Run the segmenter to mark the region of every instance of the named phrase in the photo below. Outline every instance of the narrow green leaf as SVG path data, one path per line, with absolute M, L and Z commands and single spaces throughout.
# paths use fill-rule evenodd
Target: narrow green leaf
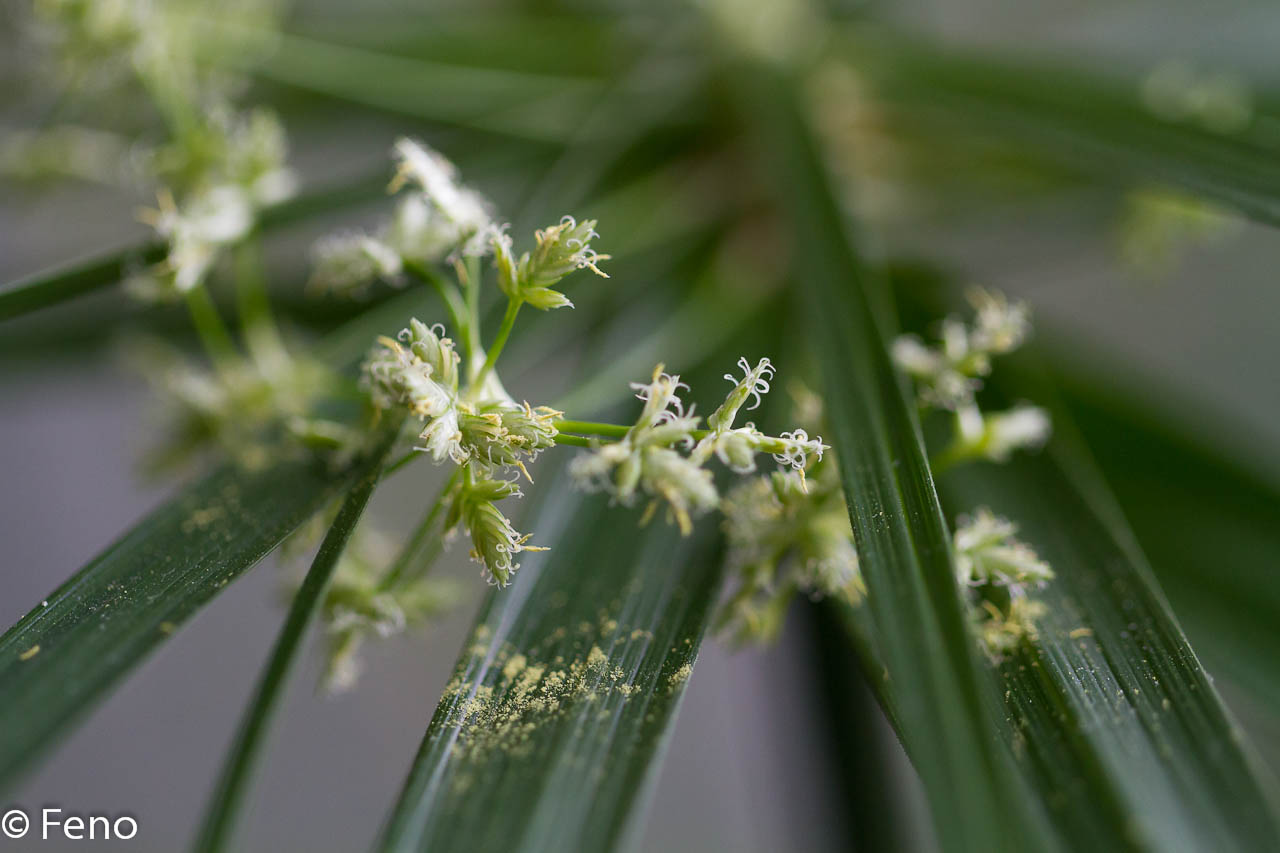
M 900 730 L 930 798 L 939 838 L 952 850 L 1028 849 L 1032 818 L 1011 776 L 1008 757 L 997 746 L 996 728 L 985 698 L 995 689 L 967 629 L 951 556 L 950 539 L 924 454 L 918 423 L 894 372 L 876 318 L 870 282 L 854 250 L 804 116 L 795 84 L 777 73 L 742 72 L 756 128 L 769 153 L 783 208 L 790 220 L 797 277 L 808 305 L 812 344 L 822 363 L 827 408 L 866 583 L 874 639 L 891 682 Z
M 100 288 L 120 281 L 132 266 L 157 262 L 165 256 L 168 247 L 162 242 L 152 240 L 141 244 L 100 254 L 34 274 L 0 288 L 0 322 L 8 320 L 94 291 Z
M 348 493 L 292 603 L 285 621 L 247 709 L 211 800 L 195 849 L 199 851 L 226 850 L 234 831 L 236 817 L 247 795 L 250 779 L 307 630 L 313 620 L 345 548 L 378 482 L 383 463 L 400 432 L 397 424 L 383 429 L 379 446 L 370 455 L 370 463 Z
M 1155 383 L 1144 381 L 1139 396 L 1136 376 L 1122 379 L 1113 372 L 1105 379 L 1066 370 L 1061 363 L 1054 365 L 1064 399 L 1098 461 L 1154 571 L 1209 670 L 1228 679 L 1280 714 L 1280 577 L 1273 568 L 1280 563 L 1280 487 L 1255 464 L 1248 469 L 1213 444 L 1211 432 L 1188 422 L 1188 413 L 1207 411 L 1201 404 L 1171 397 Z M 1154 409 L 1135 404 L 1141 396 L 1164 398 L 1168 404 Z
M 54 592 L 0 638 L 0 784 L 8 784 L 131 669 L 214 595 L 271 551 L 300 524 L 380 462 L 367 455 L 348 467 L 336 470 L 316 459 L 283 461 L 251 473 L 227 465 L 161 506 Z
M 574 121 L 602 91 L 602 81 L 586 77 L 546 74 L 477 66 L 466 66 L 396 55 L 316 40 L 305 36 L 285 34 L 273 36 L 274 49 L 265 62 L 245 55 L 241 68 L 266 79 L 386 111 L 534 141 L 562 142 L 575 131 Z M 220 23 L 209 31 L 221 39 L 239 40 L 252 31 Z M 242 54 L 221 52 L 219 59 L 236 61 Z
M 162 241 L 149 240 L 139 244 L 98 254 L 85 259 L 36 273 L 26 278 L 0 287 L 0 323 L 118 283 L 132 268 L 162 260 L 168 250 Z M 363 178 L 345 185 L 317 190 L 266 209 L 262 213 L 259 224 L 264 231 L 294 223 L 314 214 L 356 204 L 378 197 L 386 185 L 385 175 L 375 178 Z
M 1273 141 L 1246 128 L 1235 132 L 1216 131 L 1189 120 L 1175 121 L 1158 116 L 1142 102 L 1141 80 L 1109 77 L 1064 66 L 989 57 L 877 33 L 873 38 L 855 37 L 846 48 L 853 60 L 879 76 L 883 92 L 890 100 L 942 121 L 949 132 L 984 135 L 1029 146 L 1075 168 L 1128 186 L 1138 179 L 1181 188 L 1223 204 L 1261 222 L 1280 226 L 1280 168 Z
M 942 495 L 957 513 L 983 504 L 1018 523 L 1021 537 L 1054 567 L 1057 578 L 1031 595 L 1047 607 L 1038 624 L 1039 638 L 1001 665 L 1009 725 L 1025 767 L 1036 778 L 1057 825 L 1073 846 L 1122 843 L 1131 849 L 1255 850 L 1280 846 L 1280 831 L 1269 781 L 1262 782 L 1255 760 L 1185 639 L 1136 546 L 1086 458 L 1060 439 L 1047 454 L 1020 457 L 1003 466 L 968 466 L 941 478 Z
M 380 844 L 382 850 L 558 851 L 615 849 L 629 828 L 627 817 L 641 798 L 664 743 L 711 614 L 719 563 L 703 542 L 684 540 L 659 522 L 642 532 L 632 511 L 608 508 L 600 497 L 578 498 L 563 477 L 550 484 L 548 502 L 540 513 L 533 540 L 553 545 L 549 553 L 527 555 L 512 587 L 490 593 L 434 716 Z

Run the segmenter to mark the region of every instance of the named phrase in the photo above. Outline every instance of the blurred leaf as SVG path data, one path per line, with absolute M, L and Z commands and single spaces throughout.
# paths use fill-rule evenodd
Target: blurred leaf
M 100 254 L 34 274 L 0 288 L 0 322 L 8 320 L 91 292 L 120 281 L 131 268 L 161 261 L 167 253 L 167 245 L 161 241 L 150 240 L 142 244 Z
M 1035 642 L 1021 647 L 995 668 L 1003 683 L 1004 733 L 1069 849 L 1269 849 L 1280 839 L 1274 783 L 1227 713 L 1183 635 L 1126 523 L 1098 473 L 1051 378 L 1031 352 L 1001 361 L 985 395 L 996 406 L 1027 397 L 1054 410 L 1055 437 L 1046 453 L 1019 455 L 1005 465 L 975 464 L 946 472 L 938 482 L 948 510 L 963 514 L 984 505 L 1018 523 L 1020 536 L 1053 566 L 1058 578 L 1031 595 L 1047 607 Z M 923 322 L 944 312 L 957 289 L 939 272 L 899 266 L 893 269 L 895 284 L 905 296 L 903 311 Z M 1158 441 L 1148 446 L 1166 478 L 1179 461 Z M 1128 428 L 1108 413 L 1103 429 L 1090 432 L 1114 444 Z M 1079 347 L 1059 346 L 1062 364 L 1078 364 Z M 1151 436 L 1133 435 L 1145 445 Z
M 1087 173 L 1098 174 L 1125 186 L 1139 180 L 1177 187 L 1226 205 L 1261 222 L 1280 226 L 1280 161 L 1273 141 L 1247 132 L 1218 132 L 1190 120 L 1176 121 L 1157 116 L 1143 103 L 1140 80 L 1110 77 L 1028 61 L 997 59 L 902 38 L 879 32 L 854 36 L 843 48 L 852 62 L 877 76 L 880 92 L 891 102 L 906 105 L 940 119 L 939 133 L 985 134 L 1035 148 Z
M 235 828 L 235 820 L 247 794 L 253 771 L 306 632 L 319 608 L 332 576 L 376 486 L 384 463 L 398 436 L 401 418 L 382 427 L 379 444 L 369 455 L 369 464 L 364 466 L 358 481 L 347 494 L 315 557 L 311 567 L 293 598 L 288 614 L 244 716 L 210 803 L 195 849 L 212 851 L 226 849 Z
M 90 258 L 44 271 L 0 287 L 0 323 L 117 283 L 131 270 L 164 259 L 168 247 L 161 241 L 150 240 L 137 245 L 98 254 Z M 318 189 L 265 209 L 260 214 L 259 227 L 265 231 L 295 223 L 315 214 L 361 203 L 380 196 L 386 186 L 386 176 L 381 174 L 375 177 L 365 177 L 340 186 Z
M 869 291 L 873 286 L 855 253 L 791 81 L 767 71 L 743 75 L 757 129 L 768 148 L 794 241 L 795 273 L 808 303 L 811 339 L 822 365 L 826 405 L 866 584 L 874 640 L 891 683 L 898 725 L 930 798 L 939 839 L 950 849 L 982 851 L 1027 849 L 1036 833 L 1031 814 L 1017 787 L 1009 758 L 997 747 L 997 729 L 987 701 L 996 685 L 978 659 L 956 583 L 948 530 L 935 493 L 916 420 L 892 368 Z
M 1046 606 L 1036 641 L 1019 649 L 997 668 L 1005 684 L 1008 733 L 1071 849 L 1122 845 L 1129 849 L 1254 850 L 1280 846 L 1280 831 L 1270 779 L 1262 783 L 1255 755 L 1226 711 L 1155 584 L 1141 554 L 1088 460 L 1062 438 L 1046 454 L 1019 456 L 1004 466 L 975 465 L 949 472 L 939 480 L 949 507 L 959 513 L 984 505 L 1018 523 L 1021 537 L 1052 565 L 1058 577 L 1030 595 Z M 1059 418 L 1058 432 L 1070 430 Z
M 1207 410 L 1203 404 L 1184 400 L 1153 383 L 1119 376 L 1113 371 L 1105 377 L 1085 374 L 1060 359 L 1055 370 L 1065 400 L 1094 453 L 1167 595 L 1210 670 L 1226 677 L 1264 702 L 1273 714 L 1280 714 L 1280 560 L 1280 483 L 1259 464 L 1246 468 L 1213 443 L 1226 430 L 1219 421 L 1204 429 L 1191 420 Z
M 601 497 L 578 498 L 563 476 L 543 487 L 549 496 L 534 526 L 534 542 L 551 544 L 551 552 L 527 555 L 512 587 L 489 595 L 425 737 L 379 848 L 385 850 L 463 849 L 475 851 L 616 849 L 629 826 L 628 818 L 642 798 L 664 744 L 708 622 L 719 577 L 719 560 L 701 539 L 685 540 L 659 521 L 641 531 L 634 511 L 608 508 Z
M 95 705 L 112 686 L 206 602 L 271 551 L 299 525 L 380 461 L 367 455 L 346 468 L 335 469 L 318 460 L 283 461 L 252 473 L 230 466 L 218 470 L 157 509 L 32 610 L 0 638 L 0 781 L 5 785 L 53 744 L 66 728 Z
M 510 136 L 527 141 L 560 142 L 575 130 L 575 121 L 602 91 L 603 81 L 592 78 L 453 64 L 325 42 L 299 35 L 273 35 L 273 51 L 265 61 L 250 55 L 219 50 L 217 58 L 223 61 L 244 59 L 242 69 L 265 79 L 394 113 Z M 220 22 L 208 30 L 217 39 L 240 43 L 249 31 Z M 487 44 L 484 51 L 501 51 L 500 44 Z

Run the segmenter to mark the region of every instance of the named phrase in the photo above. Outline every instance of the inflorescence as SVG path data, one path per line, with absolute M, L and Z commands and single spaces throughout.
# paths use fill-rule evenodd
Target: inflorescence
M 948 411 L 954 414 L 954 439 L 934 463 L 943 467 L 962 461 L 983 458 L 1003 463 L 1019 448 L 1036 448 L 1048 440 L 1051 424 L 1046 410 L 1023 403 L 1001 412 L 983 413 L 975 398 L 991 368 L 991 358 L 1016 350 L 1030 334 L 1029 308 L 1022 302 L 1010 302 L 1001 294 L 973 287 L 966 295 L 977 313 L 972 325 L 950 316 L 942 322 L 940 343 L 931 347 L 912 334 L 899 337 L 892 346 L 895 363 L 915 381 L 920 407 Z

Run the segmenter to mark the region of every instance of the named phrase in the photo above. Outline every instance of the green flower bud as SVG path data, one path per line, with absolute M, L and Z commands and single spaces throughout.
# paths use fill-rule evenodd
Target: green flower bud
M 492 479 L 462 486 L 457 491 L 445 527 L 450 529 L 460 524 L 468 531 L 473 543 L 471 557 L 484 565 L 484 578 L 491 584 L 506 586 L 520 566 L 513 559 L 521 551 L 539 551 L 547 549 L 526 544 L 531 534 L 519 534 L 495 505 L 496 500 L 522 494 L 512 483 Z

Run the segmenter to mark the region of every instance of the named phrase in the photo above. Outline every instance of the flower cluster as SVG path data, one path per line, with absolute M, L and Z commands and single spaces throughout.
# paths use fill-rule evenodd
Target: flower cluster
M 281 437 L 292 436 L 291 446 L 355 448 L 364 436 L 357 429 L 316 415 L 325 402 L 340 398 L 342 381 L 327 367 L 311 359 L 293 357 L 281 351 L 275 360 L 229 356 L 211 369 L 195 363 L 170 345 L 156 340 L 140 340 L 133 345 L 128 353 L 154 387 L 164 394 L 171 420 L 170 437 L 149 456 L 149 465 L 158 470 L 179 466 L 201 457 L 209 448 L 217 448 L 246 468 L 260 468 L 289 448 L 282 445 Z
M 353 687 L 361 671 L 360 648 L 371 637 L 385 638 L 402 632 L 450 608 L 460 596 L 456 584 L 418 572 L 410 571 L 415 566 L 405 565 L 405 571 L 386 571 L 387 565 L 396 565 L 395 548 L 383 533 L 363 519 L 354 529 L 335 569 L 333 578 L 320 605 L 328 654 L 323 679 L 325 688 L 335 693 Z M 340 503 L 335 501 L 326 511 L 316 515 L 285 540 L 278 552 L 282 562 L 289 564 L 305 563 L 305 558 L 317 547 L 336 516 Z M 294 594 L 297 580 L 287 584 L 287 594 Z M 415 556 L 411 550 L 400 556 L 399 561 Z
M 865 593 L 852 529 L 834 461 L 829 459 L 815 465 L 806 484 L 797 471 L 781 471 L 749 480 L 730 491 L 723 502 L 724 528 L 727 543 L 726 570 L 739 586 L 721 611 L 720 626 L 738 642 L 775 640 L 780 632 L 788 605 L 798 592 L 814 598 L 833 596 L 855 605 Z
M 1013 522 L 996 516 L 984 506 L 972 516 L 959 518 L 953 539 L 957 579 L 971 599 L 979 636 L 990 655 L 997 658 L 1010 651 L 1025 639 L 1035 638 L 1035 622 L 1045 611 L 1042 604 L 1027 597 L 1029 589 L 1043 585 L 1054 577 L 1053 571 L 1029 545 L 1015 538 L 1017 527 Z
M 739 410 L 749 397 L 758 403 L 761 394 L 768 391 L 773 369 L 768 359 L 762 359 L 754 368 L 744 359 L 740 360 L 745 376 L 740 380 L 727 376 L 735 387 L 710 420 L 712 430 L 698 430 L 699 419 L 690 407 L 687 411 L 678 393 L 689 386 L 657 365 L 649 383 L 632 383 L 637 396 L 644 404 L 639 418 L 616 443 L 603 444 L 572 462 L 571 473 L 582 489 L 606 492 L 622 505 L 631 505 L 641 491 L 652 499 L 648 513 L 655 511 L 660 502 L 667 504 L 669 516 L 686 536 L 692 529 L 692 518 L 718 507 L 719 497 L 711 472 L 703 466 L 714 455 L 735 472 L 754 472 L 756 453 L 771 453 L 779 463 L 795 471 L 803 484 L 803 473 L 811 458 L 819 460 L 826 447 L 819 437 L 811 440 L 802 429 L 778 437 L 768 436 L 749 424 L 737 430 L 732 427 Z M 683 456 L 677 448 L 689 451 Z
M 443 326 L 428 327 L 414 318 L 409 327 L 400 332 L 399 341 L 384 337 L 364 365 L 364 381 L 377 411 L 399 408 L 427 422 L 419 436 L 422 450 L 429 453 L 437 463 L 448 459 L 458 466 L 473 463 L 488 472 L 513 467 L 527 475 L 524 464 L 554 444 L 556 433 L 555 420 L 563 414 L 547 407 L 532 408 L 528 403 L 517 404 L 504 396 L 493 400 L 481 394 L 461 394 L 459 387 L 458 356 L 453 341 L 444 336 Z
M 484 479 L 459 485 L 451 499 L 451 509 L 444 528 L 453 532 L 459 525 L 469 531 L 473 543 L 472 558 L 484 565 L 484 579 L 493 585 L 506 586 L 519 568 L 514 556 L 524 551 L 542 551 L 547 549 L 527 544 L 532 534 L 520 534 L 496 506 L 496 502 L 508 497 L 524 497 L 522 493 L 514 483 L 504 480 Z
M 410 186 L 412 190 L 401 197 L 391 220 L 372 234 L 358 231 L 341 232 L 318 242 L 313 250 L 312 287 L 318 290 L 347 294 L 360 293 L 377 279 L 398 283 L 406 264 L 430 265 L 450 257 L 477 257 L 487 253 L 494 228 L 488 203 L 480 194 L 459 182 L 456 167 L 439 153 L 406 137 L 396 142 L 393 151 L 399 165 L 389 188 L 393 193 Z
M 1003 295 L 973 287 L 967 295 L 977 314 L 971 326 L 952 316 L 942 322 L 940 344 L 930 347 L 913 335 L 900 336 L 893 345 L 894 362 L 915 381 L 920 405 L 955 412 L 955 439 L 941 458 L 948 462 L 978 458 L 1005 461 L 1015 449 L 1039 447 L 1048 439 L 1051 422 L 1045 410 L 1024 404 L 1002 413 L 983 413 L 976 402 L 976 394 L 991 369 L 991 357 L 1014 351 L 1030 334 L 1029 309 L 1023 302 L 1009 302 Z
M 600 255 L 591 248 L 590 241 L 599 237 L 595 230 L 596 220 L 588 220 L 578 223 L 572 216 L 565 216 L 559 224 L 535 232 L 536 246 L 532 252 L 525 251 L 517 260 L 513 253 L 511 238 L 504 229 L 493 229 L 489 235 L 498 272 L 498 285 L 511 301 L 518 303 L 527 303 L 541 310 L 572 307 L 572 302 L 562 293 L 551 288 L 575 269 L 588 269 L 602 277 L 609 277 L 596 265 L 601 261 L 609 259 L 609 255 Z
M 273 113 L 261 109 L 242 112 L 233 107 L 239 83 L 216 58 L 219 51 L 235 50 L 241 63 L 245 52 L 260 46 L 209 38 L 201 7 L 190 0 L 41 0 L 33 6 L 36 29 L 59 62 L 69 89 L 98 98 L 128 94 L 123 87 L 132 78 L 134 94 L 145 95 L 170 129 L 170 139 L 153 147 L 135 147 L 124 157 L 108 143 L 109 135 L 50 127 L 49 139 L 76 142 L 76 152 L 90 145 L 99 158 L 109 156 L 115 163 L 100 163 L 93 178 L 112 180 L 125 171 L 136 172 L 159 197 L 159 210 L 144 211 L 143 217 L 170 246 L 165 260 L 130 276 L 128 291 L 143 299 L 172 299 L 200 285 L 224 249 L 248 236 L 260 210 L 292 195 L 297 181 L 285 164 L 286 146 L 283 128 Z M 230 0 L 226 18 L 267 37 L 275 28 L 278 11 L 257 0 Z

